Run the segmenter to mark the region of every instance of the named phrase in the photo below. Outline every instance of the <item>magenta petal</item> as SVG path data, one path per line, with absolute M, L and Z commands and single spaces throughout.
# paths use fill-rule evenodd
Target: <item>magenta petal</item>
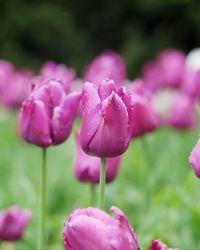
M 105 158 L 117 156 L 121 154 L 127 149 L 128 145 L 127 141 L 128 119 L 128 114 L 127 109 L 121 98 L 117 94 L 113 93 L 102 102 L 101 110 L 102 112 L 102 118 L 99 127 L 89 144 L 89 151 L 101 157 L 105 157 Z
M 200 177 L 200 138 L 190 154 L 189 158 L 189 162 L 192 166 L 194 170 L 195 174 L 199 179 Z
M 149 248 L 149 250 L 178 250 L 178 248 L 174 249 L 168 247 L 163 243 L 159 240 L 152 240 L 151 244 Z
M 44 105 L 41 101 L 36 101 L 28 100 L 24 102 L 21 113 L 20 117 L 21 123 L 20 121 L 21 126 L 20 128 L 22 136 L 24 137 L 24 139 L 31 143 L 35 144 L 41 147 L 48 147 L 52 142 L 50 135 L 49 122 L 48 117 L 46 113 Z
M 65 141 L 69 135 L 71 131 L 74 119 L 75 119 L 78 110 L 81 94 L 79 93 L 72 93 L 66 97 L 62 104 L 54 109 L 53 117 L 51 123 L 53 142 L 54 145 L 59 144 Z
M 100 83 L 99 87 L 98 92 L 101 99 L 102 100 L 106 99 L 112 92 L 113 91 L 115 91 L 115 85 L 113 80 L 104 80 Z
M 84 86 L 83 88 L 82 97 L 82 125 L 80 133 L 80 142 L 82 147 L 85 152 L 89 152 L 88 146 L 90 142 L 97 130 L 99 126 L 101 121 L 100 106 L 100 101 L 101 101 L 99 96 L 97 90 L 91 83 L 87 82 Z

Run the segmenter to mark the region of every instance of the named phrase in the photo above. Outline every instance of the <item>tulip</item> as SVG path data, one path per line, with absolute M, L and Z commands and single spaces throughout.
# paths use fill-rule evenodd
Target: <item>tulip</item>
M 189 129 L 193 127 L 195 123 L 195 109 L 194 100 L 192 100 L 192 98 L 187 95 L 183 93 L 178 93 L 175 97 L 172 103 L 170 110 L 169 120 L 169 124 L 174 127 L 178 129 Z
M 51 61 L 50 61 L 43 65 L 40 71 L 40 74 L 42 78 L 47 79 L 52 79 L 57 81 L 61 83 L 63 86 L 65 93 L 67 94 L 70 92 L 71 88 L 71 84 L 75 77 L 75 73 L 74 70 L 68 68 L 63 64 L 56 64 L 55 62 Z
M 30 211 L 28 210 L 20 210 L 20 209 L 16 207 L 11 207 L 13 208 L 10 208 L 1 212 L 0 213 L 0 241 L 9 241 L 13 242 L 16 241 L 21 240 L 22 237 L 24 233 L 26 226 L 31 218 L 32 216 Z
M 109 249 L 122 250 L 139 250 L 137 239 L 135 234 L 133 230 L 129 224 L 127 219 L 120 209 L 116 207 L 112 207 L 111 210 L 114 214 L 116 218 L 111 217 L 111 216 L 99 209 L 90 207 L 88 208 L 75 210 L 73 214 L 67 220 L 64 225 L 63 234 L 63 240 L 65 249 L 70 250 L 104 250 Z
M 83 149 L 86 153 L 97 156 L 101 158 L 107 158 L 114 157 L 120 155 L 125 152 L 128 146 L 131 139 L 132 131 L 132 116 L 133 108 L 131 102 L 131 98 L 129 92 L 123 87 L 117 90 L 115 88 L 114 82 L 111 80 L 104 80 L 100 85 L 98 89 L 92 84 L 88 82 L 84 84 L 82 95 L 82 123 L 80 135 L 80 142 Z
M 80 137 L 79 133 L 76 133 L 76 153 L 74 162 L 73 167 L 74 175 L 79 181 L 84 182 L 97 183 L 99 182 L 100 172 L 100 168 L 101 162 L 100 158 L 91 156 L 85 153 L 82 149 L 80 145 Z M 120 164 L 121 157 L 117 156 L 119 157 L 109 158 L 106 161 L 106 182 L 108 183 L 112 181 L 116 177 Z
M 196 176 L 199 178 L 200 178 L 200 139 L 199 139 L 195 146 L 190 154 L 189 158 L 189 162 L 193 168 Z
M 200 48 L 196 48 L 191 51 L 189 53 L 186 58 L 186 63 L 185 61 L 186 66 L 188 69 L 196 71 L 196 70 L 200 70 Z
M 159 240 L 153 240 L 151 243 L 150 248 L 149 246 L 149 250 L 178 250 L 178 248 L 173 249 L 168 247 Z
M 60 144 L 66 140 L 69 135 L 71 131 L 73 122 L 75 118 L 79 103 L 80 97 L 80 93 L 73 93 L 66 96 L 63 88 L 61 84 L 54 80 L 49 80 L 43 84 L 36 86 L 28 98 L 24 102 L 22 106 L 20 117 L 20 130 L 22 135 L 25 140 L 40 147 L 46 148 L 51 145 L 55 145 Z
M 159 117 L 154 108 L 151 102 L 150 94 L 146 87 L 141 80 L 138 79 L 133 82 L 130 90 L 132 95 L 131 94 L 133 106 L 133 128 L 132 137 L 135 138 L 143 135 L 149 132 L 151 132 L 158 128 L 159 124 Z
M 99 85 L 99 83 L 108 78 L 113 79 L 116 85 L 119 86 L 123 83 L 126 78 L 126 67 L 124 62 L 122 58 L 116 53 L 112 51 L 105 51 L 93 60 L 86 68 L 83 78 L 86 82 L 87 81 L 91 82 L 97 86 Z

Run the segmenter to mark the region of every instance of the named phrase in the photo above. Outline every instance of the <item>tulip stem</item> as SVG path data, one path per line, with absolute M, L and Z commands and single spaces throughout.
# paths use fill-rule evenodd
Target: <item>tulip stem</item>
M 43 151 L 42 160 L 41 177 L 41 182 L 40 186 L 41 190 L 40 203 L 40 216 L 39 221 L 40 219 L 39 226 L 39 235 L 38 250 L 45 250 L 46 232 L 45 228 L 46 220 L 46 150 L 44 147 Z
M 95 200 L 95 185 L 96 184 L 92 183 L 90 185 L 90 206 L 94 206 Z
M 102 158 L 101 161 L 100 175 L 99 190 L 98 208 L 102 209 L 103 211 L 104 209 L 104 202 L 105 198 L 104 197 L 105 189 L 106 173 L 106 159 Z

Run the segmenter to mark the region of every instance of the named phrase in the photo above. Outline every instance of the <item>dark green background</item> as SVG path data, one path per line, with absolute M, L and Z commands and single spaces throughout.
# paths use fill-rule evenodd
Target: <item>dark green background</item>
M 170 0 L 166 1 L 152 0 L 140 0 L 136 1 L 128 0 L 103 0 L 99 1 L 89 0 L 84 1 L 82 0 L 46 0 L 42 1 L 34 0 L 0 0 L 0 57 L 10 60 L 20 67 L 29 67 L 36 69 L 48 59 L 53 59 L 59 62 L 63 62 L 70 66 L 74 67 L 80 73 L 84 65 L 93 57 L 105 49 L 110 48 L 114 49 L 123 55 L 128 65 L 129 77 L 135 77 L 142 63 L 147 59 L 153 58 L 158 51 L 166 47 L 174 47 L 182 49 L 186 52 L 200 44 L 200 6 L 199 1 L 181 0 Z

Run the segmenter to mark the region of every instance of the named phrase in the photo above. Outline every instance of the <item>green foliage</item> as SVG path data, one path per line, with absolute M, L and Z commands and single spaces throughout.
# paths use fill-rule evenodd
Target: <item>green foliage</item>
M 127 63 L 130 77 L 135 77 L 144 61 L 153 57 L 160 50 L 166 47 L 176 47 L 187 51 L 199 45 L 200 39 L 199 25 L 200 21 L 200 5 L 198 1 L 192 0 L 171 0 L 167 1 L 151 0 L 129 1 L 131 0 L 113 0 L 95 1 L 89 0 L 85 1 L 51 0 L 38 1 L 32 0 L 9 0 L 5 1 L 0 1 L 0 10 L 1 8 L 0 23 L 1 28 L 0 37 L 0 52 L 1 58 L 7 58 L 21 67 L 32 67 L 36 69 L 48 59 L 53 59 L 59 62 L 63 62 L 70 66 L 73 66 L 80 73 L 87 62 L 93 57 L 105 49 L 111 48 L 116 50 L 124 56 Z
M 199 131 L 182 132 L 164 128 L 137 140 L 133 141 L 128 150 L 123 157 L 122 163 L 117 180 L 106 187 L 106 206 L 107 212 L 112 205 L 120 207 L 128 217 L 138 237 L 141 249 L 145 250 L 152 238 L 159 238 L 173 247 L 178 247 L 182 250 L 199 249 L 200 245 L 199 233 L 200 223 L 200 201 L 199 196 L 200 182 L 194 175 L 193 171 L 188 164 L 188 155 L 196 142 Z M 16 250 L 36 250 L 38 214 L 39 182 L 42 153 L 40 149 L 24 142 L 16 135 L 15 122 L 15 116 L 10 116 L 8 120 L 0 123 L 0 132 L 1 136 L 0 145 L 0 174 L 1 178 L 0 191 L 0 209 L 16 204 L 23 208 L 30 208 L 33 212 L 33 218 L 26 231 L 25 240 L 16 245 Z M 48 203 L 48 250 L 63 250 L 61 236 L 64 221 L 75 208 L 82 206 L 89 206 L 89 186 L 76 181 L 72 174 L 72 162 L 74 155 L 74 135 L 72 134 L 67 142 L 60 146 L 48 148 L 48 193 L 47 197 Z M 75 127 L 79 127 L 79 121 Z

